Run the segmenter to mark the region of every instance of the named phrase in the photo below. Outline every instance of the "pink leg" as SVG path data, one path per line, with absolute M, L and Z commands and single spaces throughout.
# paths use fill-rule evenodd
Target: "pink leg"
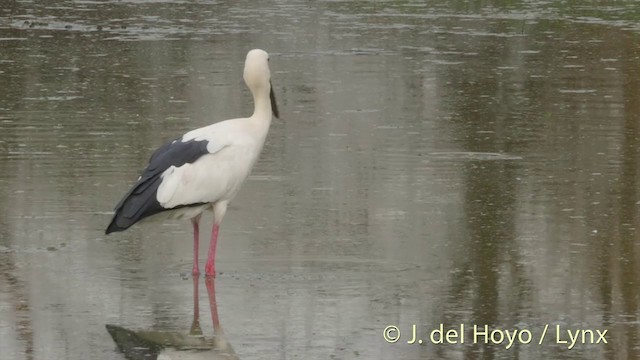
M 222 330 L 220 326 L 215 292 L 215 279 L 212 277 L 206 277 L 205 282 L 209 298 L 210 311 L 214 330 L 214 335 L 219 336 Z
M 193 280 L 193 286 L 194 312 L 194 322 L 199 322 L 199 279 L 195 278 Z
M 194 243 L 194 247 L 193 268 L 192 273 L 195 277 L 199 275 L 199 262 L 198 258 L 199 246 L 199 217 L 197 218 L 192 219 L 193 229 Z
M 208 257 L 205 268 L 205 276 L 211 276 L 215 277 L 215 258 L 217 241 L 219 229 L 219 225 L 214 223 L 212 231 L 210 244 L 208 252 Z
M 199 277 L 194 275 L 193 280 L 193 285 L 194 313 L 193 319 L 191 327 L 189 334 L 192 335 L 202 335 L 203 333 L 200 325 L 199 316 Z

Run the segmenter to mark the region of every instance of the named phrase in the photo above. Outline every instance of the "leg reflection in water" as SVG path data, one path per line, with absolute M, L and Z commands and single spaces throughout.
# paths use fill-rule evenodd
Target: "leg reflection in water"
M 189 333 L 171 331 L 145 330 L 134 331 L 119 326 L 107 324 L 106 328 L 119 349 L 127 359 L 132 360 L 153 359 L 164 360 L 179 359 L 190 360 L 207 359 L 211 360 L 222 359 L 239 359 L 226 339 L 218 317 L 215 289 L 215 278 L 206 276 L 205 281 L 208 295 L 210 312 L 214 331 L 213 337 L 205 337 L 200 325 L 199 302 L 199 275 L 193 278 L 193 320 Z

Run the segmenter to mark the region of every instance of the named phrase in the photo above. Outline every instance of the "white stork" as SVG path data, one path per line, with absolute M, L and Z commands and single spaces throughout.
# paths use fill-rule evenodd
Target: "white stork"
M 215 256 L 219 227 L 229 204 L 249 174 L 262 149 L 273 115 L 278 116 L 278 111 L 270 79 L 269 58 L 268 53 L 258 48 L 247 53 L 244 69 L 244 80 L 253 95 L 254 111 L 250 117 L 231 119 L 193 130 L 163 145 L 152 154 L 149 163 L 136 183 L 116 206 L 114 215 L 105 233 L 123 231 L 143 219 L 161 213 L 167 214 L 169 218 L 189 218 L 193 224 L 194 252 L 193 274 L 198 276 L 199 221 L 203 212 L 207 210 L 213 211 L 214 220 L 205 272 L 206 276 L 215 276 Z

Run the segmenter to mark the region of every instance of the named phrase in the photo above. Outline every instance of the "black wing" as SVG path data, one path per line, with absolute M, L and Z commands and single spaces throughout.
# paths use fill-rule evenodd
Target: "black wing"
M 114 215 L 105 232 L 107 234 L 125 230 L 142 219 L 160 212 L 186 206 L 202 205 L 203 203 L 192 204 L 171 208 L 164 208 L 157 200 L 157 190 L 162 182 L 161 174 L 171 166 L 179 167 L 187 163 L 192 163 L 202 156 L 208 154 L 207 146 L 209 142 L 205 140 L 191 140 L 184 142 L 179 138 L 163 145 L 152 154 L 148 165 L 137 182 L 128 192 L 116 206 Z

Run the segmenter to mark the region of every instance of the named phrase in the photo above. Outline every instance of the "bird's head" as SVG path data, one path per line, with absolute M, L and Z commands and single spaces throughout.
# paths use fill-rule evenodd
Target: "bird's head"
M 269 57 L 268 53 L 260 49 L 254 49 L 249 51 L 246 58 L 243 76 L 246 84 L 254 95 L 255 96 L 268 90 L 269 92 L 273 114 L 277 117 L 279 116 L 276 102 L 273 90 L 271 86 L 271 78 L 269 64 Z

